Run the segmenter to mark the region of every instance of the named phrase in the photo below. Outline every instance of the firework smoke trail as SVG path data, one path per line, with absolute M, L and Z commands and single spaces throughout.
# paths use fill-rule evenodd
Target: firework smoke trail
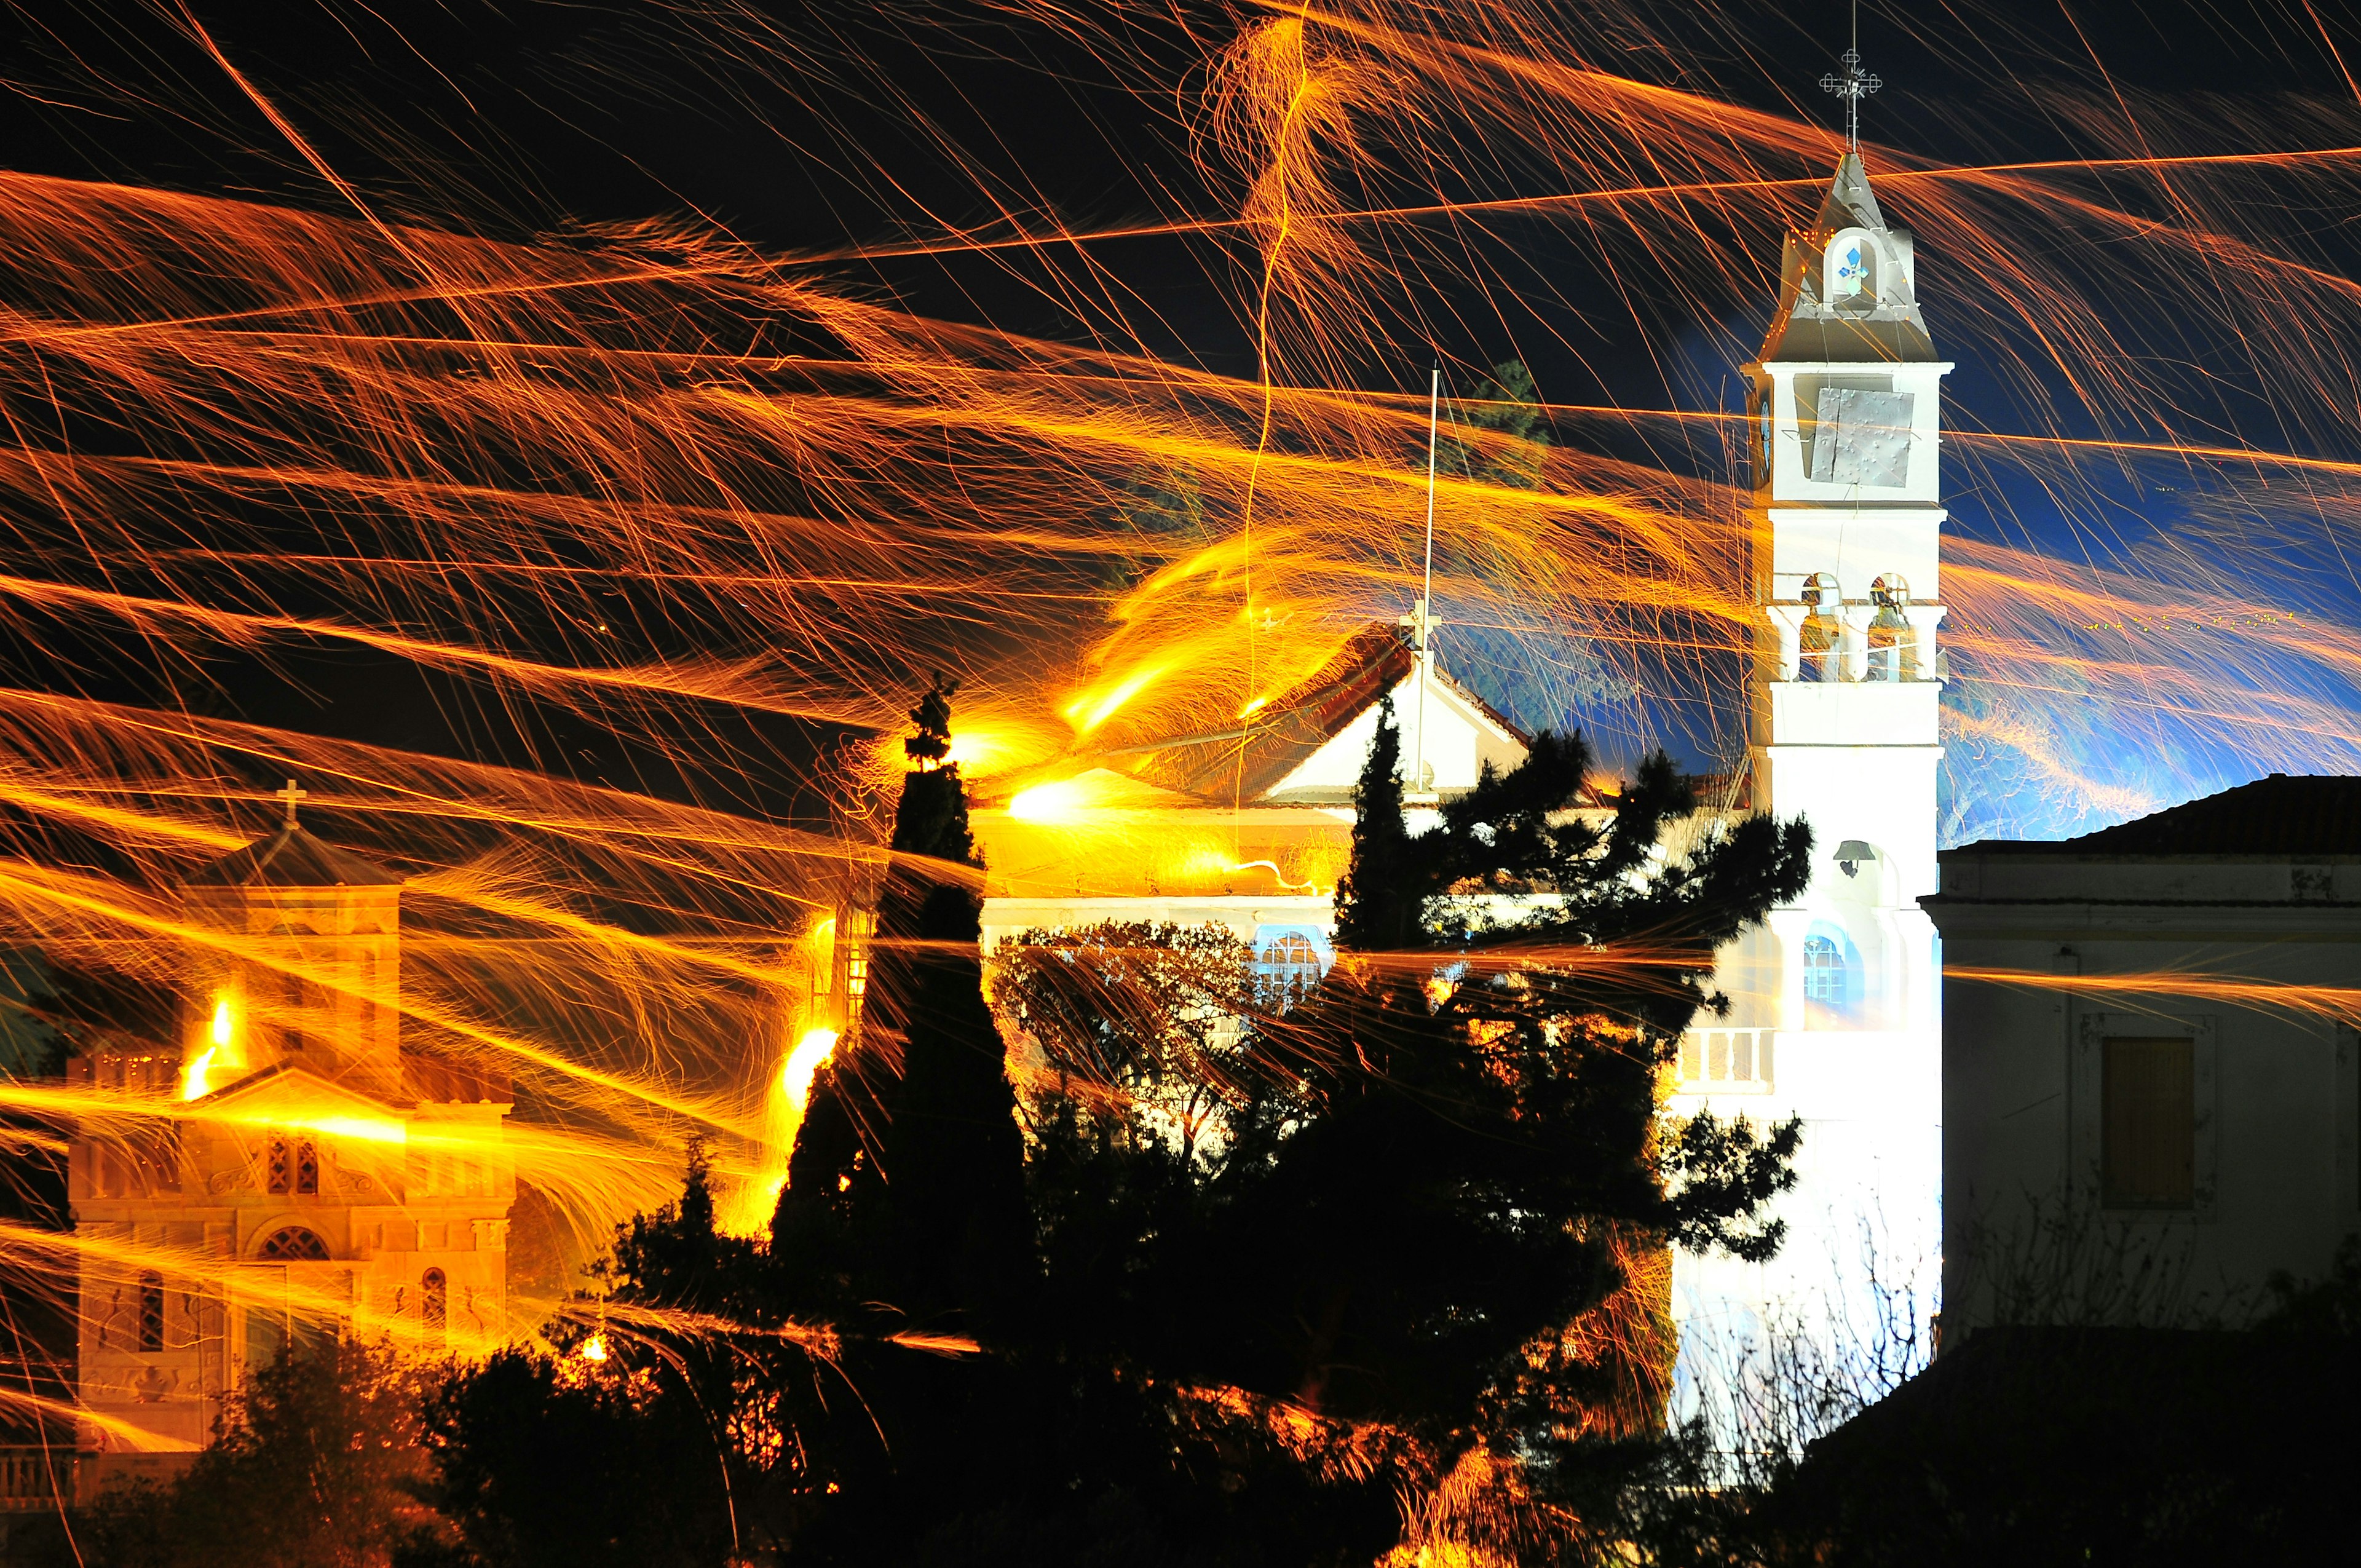
M 16 673 L 0 697 L 0 918 L 9 948 L 163 989 L 217 936 L 181 922 L 168 890 L 258 830 L 266 784 L 302 776 L 321 833 L 412 875 L 401 1004 L 419 1038 L 514 1073 L 522 1108 L 505 1146 L 586 1244 L 675 1190 L 688 1139 L 715 1135 L 740 1229 L 758 1229 L 792 1121 L 796 948 L 877 872 L 874 797 L 898 764 L 891 731 L 923 671 L 961 678 L 959 761 L 989 793 L 1062 784 L 1101 753 L 1167 735 L 1225 730 L 1411 597 L 1424 497 L 1422 404 L 1389 392 L 1437 339 L 1584 352 L 1543 324 L 1606 304 L 1667 341 L 1700 322 L 1736 361 L 1773 298 L 1779 235 L 1817 203 L 1836 145 L 1811 115 L 1752 108 L 1701 73 L 1669 87 L 1623 71 L 1655 24 L 1636 8 L 1550 17 L 1510 1 L 1445 7 L 1373 3 L 1255 8 L 1206 31 L 1016 5 L 1011 25 L 1077 39 L 1187 153 L 1196 178 L 1145 218 L 1086 226 L 961 146 L 909 90 L 862 78 L 997 219 L 956 225 L 913 207 L 901 231 L 809 257 L 769 254 L 707 226 L 650 223 L 536 241 L 382 214 L 357 185 L 322 210 L 34 174 L 0 175 L 0 507 L 11 547 L 0 608 Z M 2007 389 L 2015 429 L 1951 406 L 1956 523 L 1946 551 L 1955 780 L 1976 824 L 2121 817 L 2191 791 L 2222 753 L 2294 771 L 2361 765 L 2361 651 L 2349 578 L 2300 572 L 2350 547 L 2361 496 L 2351 417 L 2361 284 L 2312 220 L 2361 195 L 2361 114 L 2332 101 L 2189 111 L 2071 87 L 2031 90 L 2091 156 L 1954 165 L 1872 147 L 1880 200 L 1925 236 L 1938 340 Z M 1445 433 L 1475 455 L 1439 483 L 1436 594 L 1447 620 L 1553 650 L 1573 675 L 1497 695 L 1530 722 L 1581 721 L 1631 749 L 1673 728 L 1661 706 L 1704 692 L 1686 730 L 1734 750 L 1753 597 L 1719 415 L 1680 410 L 1551 408 L 1545 452 L 1451 408 Z M 525 737 L 499 767 L 219 717 L 212 673 L 229 660 L 288 667 L 344 646 L 432 673 Z M 703 797 L 586 782 L 524 720 L 553 710 L 708 780 L 762 766 L 839 805 L 837 832 L 783 826 L 724 786 Z M 1257 373 L 1226 377 L 1151 347 L 1172 335 L 1112 257 L 1141 234 L 1182 236 L 1231 304 Z M 1068 314 L 1060 341 L 902 308 L 862 268 L 912 255 L 1003 269 Z M 793 82 L 800 43 L 733 6 L 648 7 L 649 38 Z M 179 1102 L 20 1084 L 10 1110 L 133 1149 Z M 849 732 L 843 746 L 783 760 L 747 740 L 748 715 Z M 2214 395 L 2203 364 L 2232 367 L 2279 422 L 2251 438 Z M 11 1270 L 62 1279 L 74 1243 L 6 1235 Z M 1219 837 L 1169 848 L 1171 879 L 1236 868 Z M 1517 254 L 1538 231 L 1581 265 L 1542 279 Z M 2135 514 L 2168 486 L 2185 527 L 2158 532 Z

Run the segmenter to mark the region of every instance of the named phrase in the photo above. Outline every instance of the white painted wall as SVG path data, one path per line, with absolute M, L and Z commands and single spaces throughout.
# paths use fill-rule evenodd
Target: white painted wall
M 2049 1321 L 2070 1321 L 2122 1288 L 2147 1255 L 2180 1276 L 2180 1287 L 2146 1303 L 2151 1318 L 2252 1305 L 2273 1269 L 2315 1277 L 2328 1267 L 2339 1242 L 2361 1231 L 2361 1093 L 2352 1031 L 2330 1020 L 2246 1008 L 2192 984 L 2180 996 L 2110 986 L 2111 978 L 2225 975 L 2297 985 L 2350 986 L 2361 952 L 2361 862 L 2335 864 L 2334 894 L 2296 898 L 2285 859 L 2137 861 L 2040 853 L 1979 856 L 1972 848 L 1945 856 L 1945 894 L 1929 904 L 1953 966 L 2059 977 L 2048 988 L 1965 978 L 1949 982 L 1943 1032 L 1945 1343 L 1995 1320 L 1995 1289 L 2055 1274 Z M 2185 1031 L 2210 1043 L 2211 1080 L 2200 1057 L 2200 1201 L 2185 1213 L 2105 1210 L 2098 1184 L 2099 1042 L 2107 1035 Z
M 1689 1388 L 1727 1370 L 1730 1343 L 1776 1328 L 1837 1345 L 1869 1330 L 1882 1291 L 1916 1289 L 1918 1314 L 1933 1310 L 1941 1216 L 1941 960 L 1934 929 L 1916 901 L 1935 888 L 1940 691 L 1934 632 L 1940 620 L 1940 392 L 1949 363 L 1879 361 L 1864 339 L 1861 362 L 1772 362 L 1751 367 L 1758 433 L 1754 578 L 1764 613 L 1752 693 L 1754 806 L 1784 817 L 1803 817 L 1815 830 L 1813 881 L 1801 898 L 1721 957 L 1720 983 L 1736 1003 L 1726 1022 L 1701 1018 L 1686 1050 L 1675 1113 L 1744 1113 L 1759 1124 L 1799 1116 L 1805 1126 L 1796 1188 L 1773 1206 L 1789 1235 L 1779 1257 L 1759 1266 L 1686 1255 L 1675 1257 L 1675 1299 Z M 1906 477 L 1894 484 L 1831 483 L 1810 477 L 1822 392 L 1834 389 L 1909 397 Z M 1870 680 L 1866 655 L 1879 578 L 1907 584 L 1906 634 L 1916 656 L 1913 680 Z M 1838 944 L 1845 959 L 1850 1001 L 1840 1009 L 1811 1005 L 1806 995 L 1805 945 L 1817 935 Z M 1842 628 L 1827 681 L 1796 680 L 1798 628 L 1817 609 Z M 1864 230 L 1894 265 L 1880 273 L 1880 291 L 1901 285 L 1887 305 L 1907 305 L 1914 257 L 1905 236 Z M 1834 862 L 1848 839 L 1875 851 L 1849 876 Z M 1740 1054 L 1714 1038 L 1745 1034 L 1752 1077 L 1736 1076 Z M 1835 582 L 1834 595 L 1810 605 L 1805 585 L 1816 574 Z M 1792 294 L 1779 308 L 1807 314 L 1815 303 Z
M 1433 789 L 1441 792 L 1466 790 L 1477 784 L 1485 762 L 1504 773 L 1522 762 L 1527 750 L 1516 737 L 1471 703 L 1440 676 L 1425 684 L 1422 702 L 1419 675 L 1414 672 L 1390 692 L 1401 737 L 1403 761 L 1397 774 L 1415 789 L 1415 766 L 1422 727 L 1424 761 L 1432 770 Z M 1356 786 L 1376 734 L 1379 707 L 1374 703 L 1268 793 L 1265 799 L 1277 803 L 1311 798 L 1332 799 Z

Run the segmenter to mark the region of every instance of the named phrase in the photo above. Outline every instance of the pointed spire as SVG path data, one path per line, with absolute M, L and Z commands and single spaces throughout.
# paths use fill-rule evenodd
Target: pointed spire
M 1849 149 L 1839 159 L 1826 196 L 1809 229 L 1789 234 L 1783 260 L 1781 302 L 1757 362 L 1899 362 L 1933 360 L 1937 355 L 1917 303 L 1915 276 L 1915 240 L 1908 231 L 1889 226 L 1873 193 L 1860 152 Z M 1855 241 L 1839 248 L 1834 242 L 1848 230 L 1856 233 Z
M 1884 231 L 1887 227 L 1866 175 L 1861 157 L 1856 148 L 1844 153 L 1837 168 L 1830 187 L 1815 221 L 1814 231 L 1824 237 L 1844 228 L 1857 226 Z

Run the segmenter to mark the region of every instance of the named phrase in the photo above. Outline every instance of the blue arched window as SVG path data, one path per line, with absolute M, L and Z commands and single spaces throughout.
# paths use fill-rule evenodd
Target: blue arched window
M 1847 971 L 1843 952 L 1835 940 L 1826 936 L 1814 935 L 1807 938 L 1804 948 L 1804 992 L 1807 1002 L 1841 1008 L 1847 998 Z
M 1283 1012 L 1303 1001 L 1316 991 L 1333 958 L 1324 931 L 1310 926 L 1265 926 L 1257 929 L 1255 974 L 1259 1003 L 1271 1012 Z
M 1817 927 L 1806 938 L 1801 955 L 1806 1028 L 1830 1029 L 1859 1027 L 1865 975 L 1859 952 L 1846 933 L 1833 926 L 1816 923 Z

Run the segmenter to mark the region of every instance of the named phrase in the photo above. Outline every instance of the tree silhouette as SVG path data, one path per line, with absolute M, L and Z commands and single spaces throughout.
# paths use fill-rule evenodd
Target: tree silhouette
M 1236 939 L 1144 926 L 1035 935 L 1010 961 L 1002 998 L 1067 1078 L 1019 1106 L 983 989 L 976 863 L 957 765 L 917 754 L 902 786 L 861 1039 L 817 1078 L 767 1248 L 717 1237 L 700 1165 L 678 1204 L 622 1232 L 609 1276 L 616 1303 L 646 1312 L 594 1376 L 513 1356 L 454 1387 L 437 1438 L 477 1541 L 548 1513 L 549 1467 L 513 1437 L 544 1418 L 578 1427 L 588 1487 L 671 1486 L 666 1561 L 781 1550 L 813 1564 L 1373 1562 L 1391 1552 L 1568 1541 L 1631 1481 L 1663 1425 L 1666 1340 L 1639 1277 L 1673 1241 L 1763 1257 L 1778 1243 L 1759 1208 L 1787 1182 L 1796 1130 L 1662 1122 L 1656 1091 L 1677 1035 L 1707 996 L 1715 948 L 1805 883 L 1810 838 L 1800 823 L 1692 824 L 1677 853 L 1664 840 L 1694 802 L 1661 756 L 1604 812 L 1583 805 L 1590 752 L 1578 737 L 1539 737 L 1525 764 L 1444 804 L 1426 832 L 1411 832 L 1395 774 L 1400 740 L 1389 706 L 1363 773 L 1334 969 L 1310 999 L 1257 1015 Z M 949 740 L 949 707 L 920 706 L 921 734 Z M 1207 1027 L 1207 1006 L 1240 1014 L 1235 1026 Z

